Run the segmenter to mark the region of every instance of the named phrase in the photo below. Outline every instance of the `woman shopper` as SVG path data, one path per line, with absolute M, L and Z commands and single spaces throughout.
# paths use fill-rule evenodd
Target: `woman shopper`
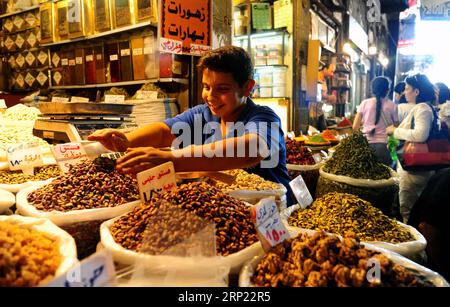
M 438 129 L 437 114 L 433 107 L 433 104 L 436 98 L 434 86 L 424 74 L 416 74 L 416 75 L 406 78 L 405 97 L 407 101 L 416 104 L 411 111 L 401 123 L 398 128 L 391 126 L 387 128 L 387 133 L 392 134 L 399 140 L 414 142 L 426 142 L 433 129 Z M 417 200 L 425 187 L 429 179 L 433 175 L 434 171 L 405 171 L 399 162 L 396 168 L 400 178 L 400 189 L 399 194 L 400 212 L 405 222 L 408 220 L 411 208 Z
M 398 123 L 397 112 L 396 105 L 390 100 L 385 97 L 389 93 L 390 87 L 390 83 L 388 79 L 384 77 L 377 77 L 372 82 L 372 90 L 374 97 L 364 100 L 361 104 L 354 120 L 353 129 L 358 130 L 362 127 L 363 132 L 367 138 L 370 146 L 375 150 L 376 155 L 382 163 L 388 166 L 391 166 L 391 156 L 386 141 L 387 139 L 386 128 L 391 125 L 397 125 Z
M 406 84 L 405 82 L 399 82 L 401 83 L 397 84 L 394 90 L 396 99 L 398 98 L 398 119 L 400 123 L 402 122 L 415 106 L 415 101 L 408 101 L 404 93 L 405 92 Z M 401 94 L 402 95 L 398 96 L 397 91 L 401 91 Z

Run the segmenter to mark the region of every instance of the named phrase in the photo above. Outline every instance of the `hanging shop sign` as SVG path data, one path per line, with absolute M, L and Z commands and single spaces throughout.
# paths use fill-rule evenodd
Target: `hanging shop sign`
M 212 17 L 211 13 L 212 9 L 212 0 L 160 0 L 161 21 L 159 24 L 159 48 L 161 52 L 166 52 L 178 54 L 182 54 L 201 55 L 211 49 L 212 39 L 211 33 Z
M 368 54 L 368 36 L 362 26 L 358 23 L 356 19 L 351 16 L 349 18 L 349 39 L 360 49 L 366 54 Z
M 420 10 L 421 18 L 425 20 L 450 20 L 450 0 L 422 0 Z

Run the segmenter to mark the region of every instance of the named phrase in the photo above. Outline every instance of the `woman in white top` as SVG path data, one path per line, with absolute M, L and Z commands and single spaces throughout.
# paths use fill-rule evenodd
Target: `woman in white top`
M 427 77 L 421 73 L 413 76 L 406 78 L 405 96 L 408 102 L 413 102 L 417 104 L 414 107 L 401 123 L 398 128 L 391 126 L 387 128 L 387 133 L 393 135 L 400 140 L 415 142 L 426 142 L 433 127 L 437 127 L 437 115 L 433 108 L 433 104 L 436 98 L 434 87 Z M 429 179 L 434 172 L 432 171 L 405 171 L 398 162 L 397 171 L 400 177 L 400 189 L 399 193 L 400 211 L 404 221 L 407 222 L 411 208 L 419 197 Z

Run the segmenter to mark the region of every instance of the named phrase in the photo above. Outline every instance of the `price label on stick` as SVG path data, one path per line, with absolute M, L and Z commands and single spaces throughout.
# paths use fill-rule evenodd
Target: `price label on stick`
M 303 209 L 309 206 L 313 201 L 313 199 L 301 175 L 299 175 L 293 180 L 289 183 L 290 186 L 299 204 Z
M 139 189 L 141 199 L 144 203 L 150 201 L 153 192 L 167 192 L 173 190 L 177 188 L 175 174 L 174 166 L 172 162 L 168 162 L 158 166 L 144 171 L 137 174 L 138 187 Z
M 321 162 L 322 160 L 322 158 L 320 154 L 317 153 L 312 156 L 316 164 Z
M 43 162 L 40 148 L 37 144 L 32 144 L 20 143 L 8 147 L 7 152 L 9 168 L 11 170 L 22 170 L 24 174 L 29 175 L 34 175 L 34 167 L 42 166 Z
M 71 269 L 66 273 L 61 275 L 49 283 L 44 285 L 44 287 L 101 287 L 114 286 L 114 281 L 116 277 L 116 274 L 113 261 L 112 256 L 108 251 L 106 250 L 96 253 L 85 259 L 82 262 Z
M 284 224 L 282 223 L 280 215 L 277 207 L 274 198 L 269 198 L 263 199 L 256 205 L 251 209 L 253 210 L 252 215 L 257 231 L 257 234 L 260 239 L 261 243 L 265 251 L 289 238 L 289 234 Z
M 54 146 L 52 150 L 56 160 L 61 170 L 61 171 L 65 173 L 69 171 L 71 165 L 77 164 L 89 158 L 86 153 L 82 144 L 75 142 L 70 143 L 60 144 Z

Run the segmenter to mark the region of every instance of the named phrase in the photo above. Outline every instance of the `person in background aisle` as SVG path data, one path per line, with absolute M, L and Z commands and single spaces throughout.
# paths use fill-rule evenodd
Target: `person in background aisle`
M 435 85 L 437 89 L 438 93 L 438 103 L 437 107 L 439 111 L 438 115 L 442 126 L 444 123 L 450 135 L 450 89 L 443 83 L 436 83 Z
M 439 273 L 448 280 L 450 280 L 450 224 L 447 219 L 450 215 L 450 204 L 449 206 L 450 192 L 449 186 L 450 178 L 450 168 L 441 170 L 431 177 L 428 183 L 417 201 L 412 208 L 408 224 L 416 228 L 423 234 L 427 241 L 426 253 L 428 266 Z
M 198 67 L 202 75 L 202 97 L 205 102 L 165 121 L 140 127 L 126 134 L 116 129 L 105 129 L 97 131 L 88 137 L 88 140 L 101 142 L 106 148 L 115 151 L 127 151 L 126 155 L 117 160 L 116 168 L 123 173 L 136 174 L 169 161 L 173 162 L 176 172 L 215 171 L 234 169 L 244 169 L 250 173 L 254 173 L 270 181 L 283 184 L 288 191 L 287 200 L 288 205 L 293 205 L 293 195 L 289 185 L 290 179 L 286 166 L 286 148 L 280 119 L 270 107 L 256 105 L 249 97 L 255 83 L 253 76 L 254 70 L 250 55 L 243 48 L 232 46 L 225 46 L 206 53 L 199 61 Z M 171 151 L 160 150 L 161 147 L 173 147 Z
M 397 104 L 403 104 L 407 102 L 405 96 L 404 97 L 404 92 L 406 84 L 403 80 L 402 82 L 397 83 L 394 88 L 394 102 Z
M 358 130 L 362 127 L 362 131 L 367 138 L 370 145 L 375 151 L 376 155 L 381 162 L 390 167 L 392 161 L 389 150 L 387 146 L 387 139 L 386 128 L 391 125 L 397 125 L 398 123 L 397 112 L 396 105 L 390 100 L 385 97 L 389 93 L 390 87 L 390 83 L 388 79 L 384 77 L 377 77 L 372 82 L 372 92 L 375 97 L 364 100 L 360 105 L 353 124 L 353 130 Z
M 398 105 L 398 119 L 400 123 L 404 120 L 409 113 L 414 107 L 415 105 L 415 101 L 408 101 L 405 96 L 404 92 L 405 90 L 406 84 L 405 82 L 401 82 L 396 85 L 396 86 L 394 90 L 395 94 L 395 99 L 397 99 L 397 90 L 401 91 L 401 96 L 399 96 Z
M 436 99 L 435 91 L 433 85 L 425 75 L 421 74 L 417 74 L 406 79 L 405 96 L 408 102 L 416 104 L 407 116 L 401 123 L 398 128 L 391 126 L 387 128 L 387 133 L 392 134 L 399 140 L 414 142 L 426 142 L 433 128 L 438 130 L 437 114 L 433 106 Z M 411 208 L 417 200 L 431 176 L 433 175 L 434 171 L 405 171 L 398 162 L 397 169 L 400 178 L 399 195 L 400 212 L 405 222 L 408 220 Z

